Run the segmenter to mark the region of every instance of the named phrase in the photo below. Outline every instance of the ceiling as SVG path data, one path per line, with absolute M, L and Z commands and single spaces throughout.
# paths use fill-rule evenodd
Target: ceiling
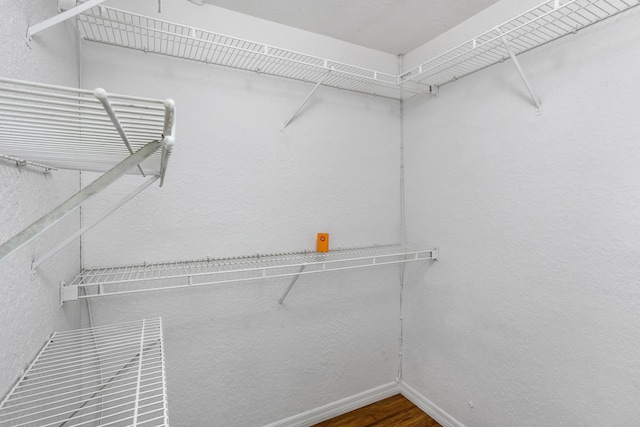
M 395 55 L 405 54 L 422 45 L 498 1 L 499 0 L 189 0 L 197 4 L 207 3 L 245 14 L 349 42 Z

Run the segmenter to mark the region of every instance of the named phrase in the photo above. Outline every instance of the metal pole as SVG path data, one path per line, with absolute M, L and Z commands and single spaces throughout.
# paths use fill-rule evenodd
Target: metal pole
M 152 141 L 133 154 L 119 163 L 110 170 L 47 214 L 29 226 L 19 233 L 0 245 L 0 261 L 25 245 L 46 230 L 64 218 L 74 210 L 96 194 L 103 190 L 123 175 L 133 167 L 137 165 L 157 150 L 162 144 L 157 141 Z
M 62 242 L 32 263 L 32 271 L 55 254 L 65 247 L 74 240 L 98 224 L 134 197 L 159 179 L 159 176 L 153 176 L 117 203 L 95 220 L 74 233 Z
M 331 70 L 328 70 L 316 84 L 312 90 L 295 111 L 291 117 L 285 122 L 282 128 L 282 132 L 289 125 L 291 121 L 295 118 L 298 113 L 311 97 L 315 92 L 318 88 L 330 74 Z
M 497 29 L 501 35 L 501 39 L 521 77 L 528 91 L 530 96 L 534 102 L 537 108 L 537 113 L 540 114 L 542 113 L 542 106 L 534 92 L 532 87 L 522 69 L 520 64 L 509 43 L 505 35 L 502 35 L 503 34 L 500 28 Z

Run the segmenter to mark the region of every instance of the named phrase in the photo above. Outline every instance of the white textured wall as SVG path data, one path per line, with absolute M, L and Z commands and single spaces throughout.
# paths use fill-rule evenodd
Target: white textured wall
M 164 188 L 152 187 L 85 236 L 85 261 L 88 266 L 135 262 L 268 253 L 315 248 L 316 232 L 330 232 L 332 246 L 358 246 L 399 241 L 399 102 L 320 87 L 315 96 L 283 134 L 279 128 L 314 86 L 307 84 L 86 43 L 83 54 L 86 86 L 102 85 L 108 90 L 157 97 L 174 97 L 178 111 L 176 145 Z M 285 279 L 98 300 L 92 303 L 97 324 L 161 315 L 165 323 L 170 415 L 173 425 L 262 426 L 394 381 L 398 364 L 398 267 L 383 267 L 379 269 L 301 277 L 280 311 L 275 305 L 290 281 Z M 140 180 L 132 176 L 117 187 L 112 199 Z M 85 211 L 87 222 L 99 211 L 90 207 Z M 95 206 L 108 203 L 105 196 Z M 197 11 L 216 10 L 192 7 Z
M 512 63 L 508 61 L 443 87 L 438 98 L 417 98 L 406 104 L 407 212 L 410 237 L 441 247 L 441 261 L 426 269 L 412 271 L 413 281 L 407 287 L 405 381 L 466 426 L 637 426 L 640 419 L 640 348 L 637 343 L 640 328 L 640 270 L 637 265 L 640 252 L 640 129 L 638 114 L 640 53 L 640 8 L 521 56 L 521 61 L 544 105 L 544 114 L 537 117 Z
M 59 308 L 59 283 L 72 277 L 79 269 L 79 251 L 76 243 L 39 268 L 35 280 L 30 280 L 30 266 L 34 256 L 40 255 L 78 227 L 79 221 L 78 215 L 73 215 L 32 243 L 0 262 L 0 393 L 0 398 L 6 394 L 21 372 L 35 356 L 51 332 L 79 326 L 78 304 L 69 304 L 63 309 Z M 27 27 L 55 14 L 55 2 L 42 0 L 36 1 L 0 0 L 0 31 L 2 45 L 0 52 L 0 76 L 72 86 L 77 82 L 74 32 L 68 27 L 53 28 L 31 42 L 31 48 L 26 46 L 25 37 Z M 10 162 L 0 160 L 0 242 L 4 242 L 66 199 L 78 189 L 78 172 L 58 171 L 45 176 L 40 170 L 30 167 L 18 168 Z

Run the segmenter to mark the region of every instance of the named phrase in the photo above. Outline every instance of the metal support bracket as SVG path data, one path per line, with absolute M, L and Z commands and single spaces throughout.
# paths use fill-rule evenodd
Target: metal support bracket
M 78 5 L 55 16 L 35 25 L 28 27 L 27 32 L 27 41 L 30 41 L 34 35 L 53 26 L 72 18 L 87 10 L 88 10 L 105 2 L 107 0 L 91 0 Z
M 133 167 L 138 165 L 161 147 L 163 143 L 156 141 L 152 141 L 133 154 L 123 160 L 111 169 L 47 214 L 11 238 L 0 245 L 0 261 L 19 249 L 64 218 L 95 195 L 106 188 L 127 172 Z
M 433 248 L 435 249 L 431 250 L 431 259 L 435 261 L 438 261 L 439 259 L 439 248 Z
M 128 150 L 130 154 L 134 154 L 134 152 L 125 131 L 120 122 L 108 98 L 107 92 L 103 88 L 99 88 L 94 90 L 94 96 L 99 100 L 110 119 L 124 143 Z M 139 163 L 137 166 L 142 176 L 146 176 Z
M 67 285 L 65 286 L 64 282 L 60 282 L 60 306 L 62 306 L 65 302 L 70 301 L 74 301 L 78 300 L 79 290 L 78 292 L 79 287 L 76 285 Z
M 105 219 L 114 212 L 134 197 L 159 179 L 159 176 L 153 176 L 137 188 L 122 199 L 112 206 L 99 217 L 91 223 L 76 231 L 66 239 L 37 259 L 33 261 L 31 268 L 32 272 L 32 276 L 35 272 L 35 269 L 58 252 L 87 231 L 91 229 Z
M 305 270 L 306 266 L 307 265 L 302 265 L 299 270 L 297 275 L 294 276 L 285 292 L 284 293 L 281 297 L 278 302 L 278 309 L 281 309 L 284 301 L 288 295 L 294 285 L 300 276 L 300 272 L 301 273 Z
M 48 174 L 52 171 L 57 171 L 57 168 L 42 164 L 23 159 L 11 156 L 0 154 L 0 159 L 6 160 L 11 162 L 15 162 L 16 167 L 20 167 L 31 166 L 43 169 L 43 173 Z
M 316 84 L 309 94 L 307 96 L 301 103 L 292 115 L 283 125 L 280 132 L 284 132 L 285 128 L 292 122 L 299 112 L 308 101 L 318 88 L 324 81 L 328 77 L 332 70 L 328 70 Z
M 499 27 L 496 29 L 501 36 L 501 39 L 515 66 L 523 81 L 529 94 L 533 101 L 537 109 L 535 114 L 539 115 L 542 114 L 542 106 L 523 70 L 509 42 L 506 37 L 503 33 Z

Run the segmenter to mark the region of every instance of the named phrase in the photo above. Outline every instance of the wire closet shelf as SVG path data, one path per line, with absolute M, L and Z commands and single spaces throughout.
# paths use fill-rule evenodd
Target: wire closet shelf
M 105 172 L 149 143 L 155 141 L 160 142 L 162 147 L 141 163 L 138 169 L 132 168 L 129 173 L 159 175 L 162 183 L 173 144 L 175 109 L 173 101 L 153 99 L 107 93 L 104 89 L 85 90 L 4 78 L 0 78 L 0 153 L 3 157 L 36 164 L 40 167 Z
M 105 6 L 97 6 L 78 15 L 78 25 L 81 36 L 86 40 L 159 54 L 302 81 L 316 83 L 322 79 L 322 85 L 352 91 L 389 98 L 400 99 L 400 89 L 397 75 L 385 73 L 243 39 L 213 32 Z M 404 90 L 414 94 L 418 92 L 416 84 L 407 86 Z
M 229 258 L 223 258 L 120 266 L 90 269 L 84 270 L 67 285 L 63 286 L 63 301 L 70 300 L 173 289 L 275 278 L 372 267 L 376 266 L 438 259 L 438 249 L 420 250 L 394 245 L 388 246 L 333 250 L 326 253 L 310 252 L 298 252 Z M 81 287 L 84 292 L 78 292 Z
M 432 92 L 434 88 L 510 58 L 507 42 L 516 55 L 535 48 L 640 5 L 639 0 L 549 0 L 482 34 L 410 69 L 400 75 L 390 74 L 313 56 L 188 26 L 104 6 L 97 6 L 79 15 L 78 20 L 81 36 L 86 40 L 234 68 L 316 83 L 336 88 L 396 99 L 408 98 L 419 93 Z
M 640 5 L 639 0 L 549 0 L 486 32 L 406 71 L 401 77 L 401 84 L 415 82 L 428 86 L 439 86 L 456 80 L 462 77 L 508 59 L 510 55 L 507 43 L 516 55 L 526 52 L 567 35 Z
M 168 426 L 168 409 L 167 405 L 162 324 L 161 319 L 157 318 L 108 326 L 84 329 L 53 334 L 19 381 L 0 404 L 0 426 L 32 426 L 36 427 L 59 426 Z

